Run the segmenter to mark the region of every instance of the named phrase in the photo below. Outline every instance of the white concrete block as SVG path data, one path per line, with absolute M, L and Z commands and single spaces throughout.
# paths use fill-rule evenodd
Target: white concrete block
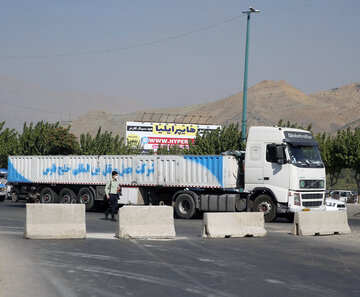
M 124 239 L 128 238 L 147 239 L 171 239 L 175 238 L 175 232 L 173 212 L 173 207 L 169 206 L 124 206 L 119 209 L 119 220 L 118 227 L 116 231 L 116 237 Z
M 294 221 L 292 231 L 292 235 L 300 235 L 305 236 L 322 235 L 346 234 L 351 232 L 348 224 L 347 213 L 344 211 L 311 211 L 309 212 L 299 212 L 295 213 Z
M 86 238 L 85 206 L 82 204 L 26 204 L 26 219 L 24 231 L 24 238 L 35 239 L 82 239 Z
M 229 212 L 220 212 L 215 213 L 204 213 L 203 220 L 203 237 L 212 238 L 244 237 L 261 237 L 266 236 L 266 231 L 264 225 L 264 217 L 263 213 L 257 212 L 241 212 L 237 213 Z
M 349 218 L 360 218 L 360 204 L 348 204 L 350 203 L 346 204 L 347 212 L 348 219 Z

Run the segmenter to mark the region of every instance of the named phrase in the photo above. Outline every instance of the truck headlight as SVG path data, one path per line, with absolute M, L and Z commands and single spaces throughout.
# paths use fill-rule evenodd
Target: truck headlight
M 294 193 L 294 205 L 300 206 L 301 204 L 300 193 Z

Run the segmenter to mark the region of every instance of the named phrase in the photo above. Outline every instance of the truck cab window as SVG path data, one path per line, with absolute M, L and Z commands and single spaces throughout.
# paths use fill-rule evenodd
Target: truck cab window
M 324 166 L 317 146 L 292 145 L 290 145 L 289 148 L 290 157 L 292 164 L 293 164 L 298 167 L 318 167 L 323 168 Z

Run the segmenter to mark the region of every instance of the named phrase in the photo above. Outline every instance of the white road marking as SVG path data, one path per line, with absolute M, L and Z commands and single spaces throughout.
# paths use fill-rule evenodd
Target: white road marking
M 199 261 L 206 262 L 213 262 L 215 261 L 211 259 L 207 259 L 199 258 Z
M 115 237 L 115 233 L 87 233 L 86 236 L 87 239 L 119 239 Z
M 273 284 L 285 284 L 285 282 L 280 280 L 274 279 L 265 279 L 265 281 Z

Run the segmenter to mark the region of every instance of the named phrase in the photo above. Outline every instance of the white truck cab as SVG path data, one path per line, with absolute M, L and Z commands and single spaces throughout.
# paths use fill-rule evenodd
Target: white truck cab
M 326 178 L 325 168 L 320 155 L 317 142 L 309 131 L 299 129 L 275 127 L 259 127 L 251 127 L 248 134 L 245 157 L 244 192 L 251 192 L 252 207 L 253 211 L 263 211 L 265 216 L 265 221 L 273 221 L 278 214 L 290 217 L 295 212 L 309 210 L 325 210 L 325 200 Z

